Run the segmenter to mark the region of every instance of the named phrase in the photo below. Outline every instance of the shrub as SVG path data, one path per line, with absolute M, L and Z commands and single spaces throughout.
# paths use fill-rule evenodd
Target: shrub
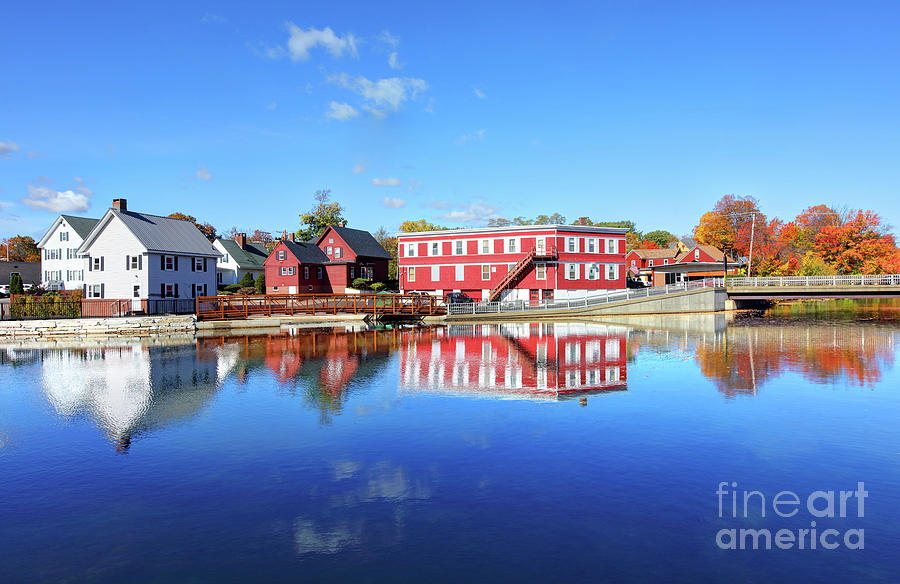
M 20 294 L 24 294 L 24 288 L 23 283 L 21 277 L 18 273 L 13 273 L 10 277 L 10 295 Z
M 254 286 L 254 279 L 251 273 L 247 272 L 239 281 L 238 284 L 241 288 L 245 288 Z
M 386 288 L 386 284 L 383 282 L 375 282 L 370 285 L 370 288 L 377 293 Z
M 352 281 L 352 287 L 359 290 L 368 290 L 370 286 L 370 280 L 363 278 L 357 278 Z
M 258 276 L 255 281 L 255 287 L 257 294 L 266 294 L 265 275 L 264 273 Z
M 224 286 L 224 290 L 230 292 L 235 292 L 239 291 L 242 287 L 241 285 L 237 284 L 232 284 Z
M 255 287 L 241 287 L 235 292 L 239 295 L 255 295 L 256 291 Z

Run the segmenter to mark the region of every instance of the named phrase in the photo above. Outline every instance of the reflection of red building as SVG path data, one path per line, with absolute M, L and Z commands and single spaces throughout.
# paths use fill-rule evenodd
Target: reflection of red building
M 586 391 L 624 389 L 626 384 L 626 339 L 624 329 L 597 324 L 580 323 L 564 324 L 511 324 L 497 325 L 471 325 L 423 329 L 405 336 L 400 348 L 401 379 L 403 388 L 545 396 Z

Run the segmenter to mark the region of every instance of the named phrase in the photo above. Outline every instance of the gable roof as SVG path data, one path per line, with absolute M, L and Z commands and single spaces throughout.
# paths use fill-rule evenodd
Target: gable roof
M 331 228 L 352 250 L 358 256 L 387 259 L 391 259 L 390 255 L 368 231 L 336 226 L 331 226 L 314 242 L 318 245 Z
M 60 215 L 76 232 L 84 240 L 99 221 L 99 219 L 66 215 Z
M 234 260 L 241 269 L 263 269 L 265 261 L 269 254 L 268 250 L 263 244 L 256 242 L 246 241 L 245 248 L 242 249 L 237 242 L 231 239 L 219 239 L 217 241 Z
M 41 248 L 46 244 L 50 235 L 64 219 L 83 241 L 93 228 L 99 221 L 99 219 L 80 217 L 62 214 L 58 216 L 51 226 L 37 243 L 37 247 Z
M 307 242 L 295 242 L 284 240 L 282 242 L 295 257 L 302 263 L 325 264 L 329 259 L 324 252 L 315 245 Z
M 102 230 L 113 218 L 119 219 L 147 251 L 213 257 L 220 257 L 220 254 L 193 223 L 184 220 L 113 209 L 109 209 L 106 214 L 96 225 L 79 249 L 79 253 L 85 253 Z
M 643 259 L 675 259 L 680 252 L 677 248 L 666 248 L 662 249 L 634 249 L 631 251 Z
M 701 245 L 696 245 L 687 252 L 679 261 L 686 263 L 693 261 L 693 250 L 698 249 L 704 252 L 714 259 L 715 262 L 723 262 L 725 257 L 724 253 L 714 246 L 710 245 L 700 244 Z

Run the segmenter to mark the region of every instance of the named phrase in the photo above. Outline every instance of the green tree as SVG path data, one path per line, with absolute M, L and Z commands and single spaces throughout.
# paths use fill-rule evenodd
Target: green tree
M 643 235 L 643 240 L 647 241 L 651 241 L 657 244 L 661 248 L 666 248 L 672 242 L 677 240 L 676 236 L 665 230 L 654 230 Z
M 400 224 L 399 231 L 404 232 L 415 232 L 434 231 L 447 229 L 449 228 L 434 224 L 433 224 L 424 219 L 422 219 L 415 221 L 405 221 Z
M 255 279 L 254 286 L 258 294 L 266 294 L 265 275 L 266 274 L 262 273 Z
M 238 285 L 242 287 L 254 287 L 254 278 L 250 272 L 246 272 L 243 277 L 239 280 Z
M 398 269 L 398 238 L 392 235 L 383 227 L 379 227 L 373 235 L 380 245 L 390 254 L 391 258 L 388 265 L 388 279 L 392 280 L 397 279 Z
M 342 214 L 344 209 L 338 202 L 329 202 L 331 193 L 330 189 L 316 191 L 314 197 L 317 203 L 309 212 L 300 215 L 301 228 L 295 234 L 296 240 L 305 241 L 318 237 L 330 226 L 346 226 L 347 221 Z
M 21 277 L 18 273 L 13 273 L 10 277 L 10 295 L 19 295 L 24 294 L 24 288 L 23 283 Z

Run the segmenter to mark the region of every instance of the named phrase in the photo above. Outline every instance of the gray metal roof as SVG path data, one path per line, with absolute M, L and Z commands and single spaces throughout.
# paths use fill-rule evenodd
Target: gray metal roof
M 133 212 L 110 209 L 110 213 L 121 221 L 135 236 L 148 251 L 217 257 L 222 256 L 192 222 L 183 220 Z
M 94 227 L 99 221 L 99 219 L 66 215 L 64 214 L 60 216 L 76 231 L 76 233 L 80 236 L 82 240 L 85 239 Z
M 246 241 L 245 248 L 242 249 L 237 242 L 231 239 L 224 239 L 220 238 L 219 241 L 222 246 L 231 256 L 241 269 L 264 269 L 264 262 L 269 254 L 265 245 L 257 242 Z
M 324 264 L 328 263 L 329 259 L 323 251 L 315 245 L 307 242 L 294 242 L 285 240 L 283 242 L 295 257 L 302 263 Z

